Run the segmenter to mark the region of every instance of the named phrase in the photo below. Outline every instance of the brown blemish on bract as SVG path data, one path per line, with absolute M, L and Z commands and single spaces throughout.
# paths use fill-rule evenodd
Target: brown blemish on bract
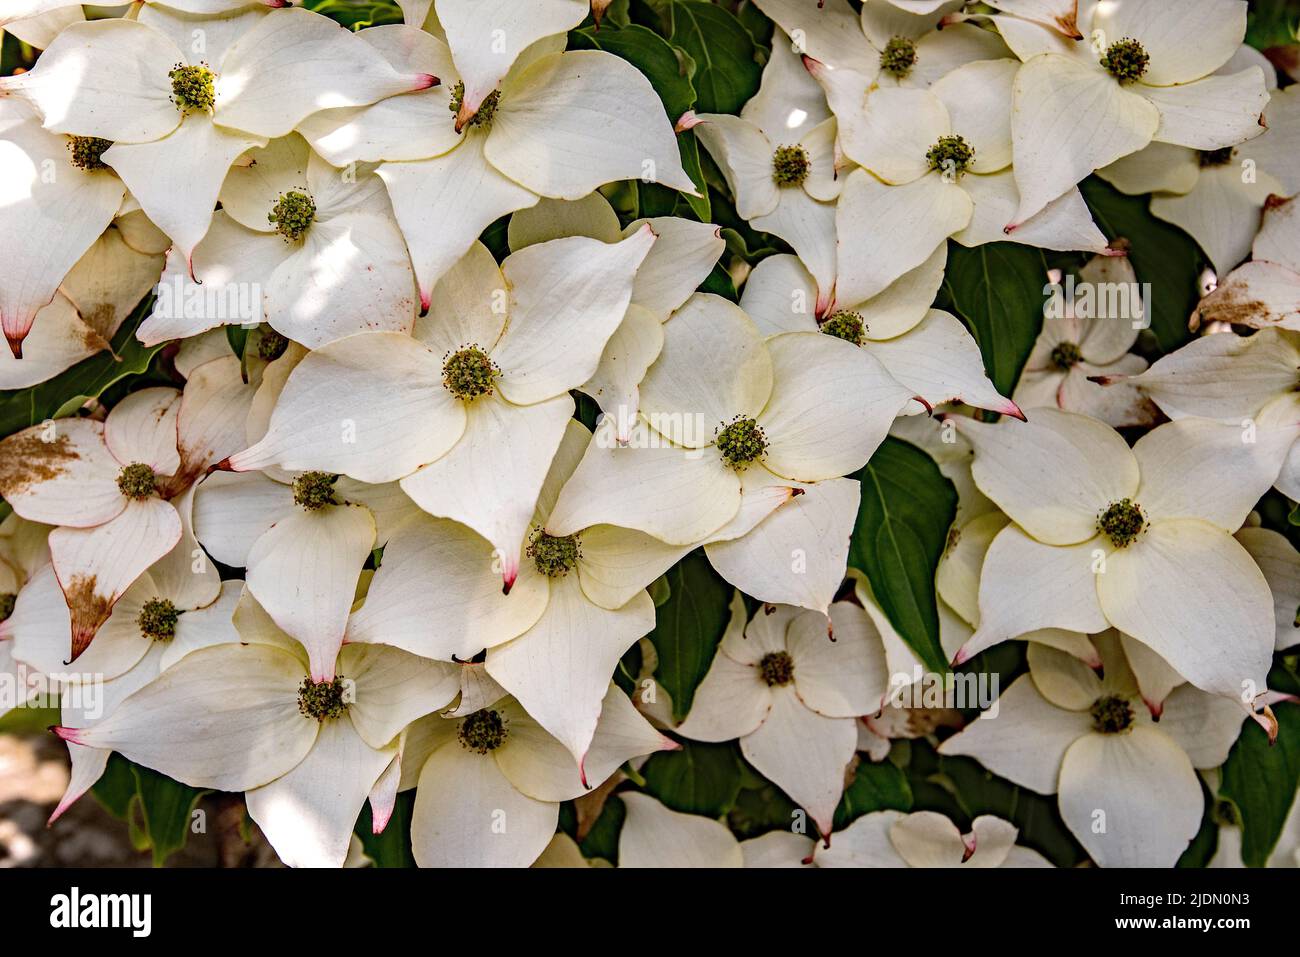
M 1068 37 L 1075 40 L 1082 40 L 1084 35 L 1079 31 L 1077 23 L 1078 9 L 1078 4 L 1076 0 L 1072 10 L 1068 14 L 1055 18 L 1055 22 L 1059 30 Z
M 65 433 L 47 441 L 42 436 L 47 426 L 38 426 L 12 436 L 0 443 L 0 496 L 7 498 L 23 493 L 33 485 L 53 480 L 66 472 L 69 463 L 79 460 L 80 456 Z
M 70 611 L 72 628 L 71 655 L 66 663 L 71 664 L 88 648 L 99 628 L 110 615 L 113 603 L 110 597 L 98 594 L 96 590 L 97 576 L 73 576 L 63 590 Z

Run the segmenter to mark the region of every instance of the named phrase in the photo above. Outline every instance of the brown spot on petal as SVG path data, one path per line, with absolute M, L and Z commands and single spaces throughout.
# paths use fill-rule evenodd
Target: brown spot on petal
M 1083 36 L 1078 28 L 1077 21 L 1077 11 L 1078 5 L 1076 0 L 1072 10 L 1067 14 L 1055 18 L 1055 22 L 1059 30 L 1066 36 L 1076 40 L 1082 40 Z
M 80 575 L 72 577 L 63 591 L 71 613 L 72 633 L 71 655 L 67 663 L 75 661 L 89 646 L 103 622 L 110 616 L 113 602 L 110 597 L 98 594 L 96 590 L 97 577 Z
M 79 454 L 66 434 L 58 434 L 48 441 L 43 437 L 47 426 L 37 426 L 11 436 L 0 443 L 0 496 L 10 498 L 25 491 L 32 485 L 52 480 L 65 473 L 69 464 L 79 459 Z

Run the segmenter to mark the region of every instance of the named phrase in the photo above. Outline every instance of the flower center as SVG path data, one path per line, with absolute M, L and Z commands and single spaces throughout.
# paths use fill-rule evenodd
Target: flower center
M 175 636 L 179 613 L 175 606 L 169 599 L 153 598 L 145 603 L 137 620 L 138 627 L 145 638 L 156 641 L 170 642 Z
M 272 361 L 280 357 L 286 351 L 289 340 L 284 336 L 272 329 L 267 329 L 262 334 L 258 343 L 258 356 L 265 361 Z
M 762 456 L 768 447 L 768 442 L 764 431 L 753 418 L 738 416 L 716 433 L 715 445 L 728 465 L 739 471 Z
M 915 45 L 912 40 L 901 36 L 894 36 L 887 43 L 880 57 L 880 65 L 882 70 L 898 78 L 904 77 L 909 73 L 916 62 L 917 56 Z
M 295 504 L 308 511 L 316 511 L 325 507 L 338 504 L 335 498 L 335 484 L 338 479 L 338 475 L 317 471 L 310 471 L 299 476 L 293 480 L 293 496 Z
M 547 534 L 542 528 L 536 527 L 531 534 L 526 549 L 526 555 L 532 558 L 538 571 L 542 574 L 552 578 L 562 577 L 575 568 L 581 555 L 580 540 L 579 534 L 558 537 Z
M 504 720 L 498 711 L 488 709 L 483 709 L 472 714 L 463 721 L 458 731 L 458 738 L 463 748 L 483 755 L 498 748 L 505 742 L 509 733 Z
M 1097 522 L 1098 531 L 1106 535 L 1115 547 L 1124 548 L 1133 542 L 1146 527 L 1148 523 L 1139 506 L 1130 499 L 1126 498 L 1112 504 L 1100 513 Z
M 1201 167 L 1213 167 L 1224 166 L 1231 162 L 1234 148 L 1230 146 L 1213 150 L 1203 150 L 1199 151 L 1199 163 Z
M 304 716 L 316 719 L 321 722 L 340 717 L 349 708 L 349 703 L 346 699 L 344 676 L 338 675 L 330 681 L 313 682 L 310 677 L 305 677 L 299 689 L 299 709 Z
M 113 141 L 97 137 L 79 136 L 72 136 L 68 144 L 72 164 L 77 168 L 87 171 L 99 170 L 109 168 L 101 159 L 103 153 L 113 145 Z
M 1135 39 L 1127 37 L 1110 44 L 1100 61 L 1100 65 L 1110 73 L 1121 83 L 1127 83 L 1135 81 L 1145 74 L 1149 64 L 1150 57 L 1140 42 Z
M 16 593 L 0 593 L 0 622 L 7 620 L 12 615 L 16 602 Z
M 206 65 L 191 66 L 178 63 L 168 74 L 172 84 L 172 100 L 182 113 L 211 110 L 215 103 L 214 74 Z
M 1129 701 L 1122 697 L 1110 695 L 1099 698 L 1091 705 L 1090 712 L 1095 730 L 1101 733 L 1112 734 L 1124 731 L 1132 725 L 1134 718 L 1134 711 Z
M 778 186 L 797 186 L 802 184 L 807 177 L 811 166 L 810 154 L 801 146 L 778 146 L 773 154 L 773 178 Z
M 926 160 L 932 170 L 957 174 L 965 173 L 973 160 L 974 149 L 961 135 L 944 135 L 927 151 Z
M 316 206 L 313 199 L 302 191 L 290 191 L 281 194 L 267 217 L 268 221 L 275 225 L 277 231 L 288 241 L 297 241 L 313 222 L 316 212 Z
M 499 90 L 495 90 L 484 99 L 475 114 L 466 122 L 465 127 L 475 127 L 480 126 L 489 129 L 500 102 L 501 94 Z M 463 104 L 464 92 L 464 85 L 462 81 L 453 88 L 449 109 L 454 114 L 458 114 Z
M 770 686 L 783 686 L 793 681 L 794 667 L 794 662 L 792 657 L 786 650 L 767 653 L 759 662 L 759 669 L 762 679 Z
M 867 327 L 859 312 L 837 312 L 828 318 L 819 328 L 822 333 L 844 340 L 858 346 L 862 345 L 866 337 Z
M 1050 361 L 1057 369 L 1067 370 L 1078 364 L 1082 358 L 1080 348 L 1078 344 L 1066 341 L 1058 344 L 1051 352 Z
M 123 495 L 132 499 L 145 499 L 156 492 L 156 479 L 155 474 L 151 467 L 142 463 L 133 463 L 122 468 L 117 478 L 117 485 Z
M 465 345 L 457 352 L 448 354 L 444 359 L 443 372 L 444 387 L 455 396 L 465 401 L 470 401 L 484 394 L 492 394 L 495 381 L 501 372 L 485 351 L 476 345 Z

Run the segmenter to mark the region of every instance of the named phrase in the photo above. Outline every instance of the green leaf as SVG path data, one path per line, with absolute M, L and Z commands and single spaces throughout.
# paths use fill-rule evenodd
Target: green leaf
M 673 810 L 716 818 L 728 812 L 734 804 L 742 786 L 742 774 L 740 760 L 735 742 L 717 744 L 688 741 L 678 751 L 656 752 L 640 770 L 646 782 L 645 790 Z
M 926 452 L 890 436 L 855 477 L 861 482 L 861 501 L 849 552 L 849 565 L 865 572 L 878 602 L 898 632 L 932 672 L 947 672 L 947 659 L 940 644 L 934 577 L 956 509 L 956 492 Z
M 675 0 L 669 8 L 670 26 L 669 42 L 685 50 L 696 63 L 692 83 L 698 95 L 697 112 L 737 114 L 760 87 L 762 69 L 755 57 L 755 42 L 747 29 L 726 8 L 697 0 Z
M 944 284 L 946 292 L 958 314 L 965 320 L 980 348 L 986 369 L 995 387 L 1004 395 L 1011 396 L 1042 325 L 1047 268 L 1041 250 L 1014 243 L 1000 242 L 969 248 L 950 241 Z
M 1093 175 L 1079 186 L 1098 226 L 1110 241 L 1122 237 L 1130 242 L 1129 258 L 1139 283 L 1150 283 L 1151 330 L 1163 351 L 1170 352 L 1192 339 L 1186 323 L 1199 300 L 1199 278 L 1204 257 L 1195 241 L 1178 227 L 1154 217 L 1148 210 L 1149 196 L 1127 196 Z
M 834 816 L 834 830 L 841 830 L 866 813 L 884 810 L 910 811 L 913 803 L 911 788 L 903 771 L 887 760 L 877 764 L 863 759 L 856 769 L 854 781 L 845 790 Z
M 96 799 L 116 818 L 123 819 L 128 815 L 138 787 L 131 763 L 119 754 L 113 753 L 110 757 L 104 772 L 91 790 Z
M 415 790 L 409 790 L 398 794 L 393 814 L 383 832 L 377 835 L 372 832 L 373 825 L 370 802 L 364 805 L 354 830 L 362 843 L 366 854 L 381 868 L 412 868 L 416 866 L 410 846 L 410 824 L 415 796 Z
M 668 600 L 656 610 L 656 626 L 649 636 L 658 654 L 657 679 L 672 698 L 674 717 L 678 720 L 684 719 L 690 708 L 696 688 L 707 673 L 728 622 L 731 590 L 713 570 L 702 550 L 698 548 L 666 573 L 670 594 Z
M 155 355 L 163 348 L 163 343 L 146 348 L 134 338 L 134 331 L 152 306 L 153 296 L 143 301 L 113 339 L 111 352 L 102 352 L 87 358 L 55 377 L 31 388 L 0 392 L 0 438 L 46 420 L 74 414 L 87 400 L 99 397 L 103 392 L 124 378 L 144 373 Z
M 626 815 L 626 807 L 615 793 L 607 800 L 599 816 L 579 846 L 583 856 L 589 860 L 599 858 L 616 865 L 618 858 L 618 841 Z
M 150 769 L 137 765 L 131 765 L 136 784 L 136 801 L 141 814 L 140 827 L 151 851 L 155 868 L 162 866 L 170 855 L 183 848 L 190 832 L 192 815 L 198 802 L 208 791 L 195 789 Z
M 1249 867 L 1263 867 L 1277 842 L 1300 783 L 1300 705 L 1284 702 L 1274 709 L 1280 727 L 1275 744 L 1269 745 L 1266 733 L 1254 721 L 1248 721 L 1223 766 L 1220 795 L 1235 804 L 1242 823 L 1242 858 Z

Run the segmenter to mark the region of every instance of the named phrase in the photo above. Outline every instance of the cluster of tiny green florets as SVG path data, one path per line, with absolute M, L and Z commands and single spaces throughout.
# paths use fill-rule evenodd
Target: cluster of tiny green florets
M 768 686 L 783 686 L 790 683 L 793 679 L 794 671 L 794 661 L 791 655 L 785 651 L 776 651 L 765 654 L 759 663 L 759 673 Z
M 495 380 L 501 372 L 489 355 L 477 345 L 465 345 L 459 350 L 444 357 L 443 372 L 443 382 L 448 391 L 461 400 L 470 401 L 484 395 L 493 393 Z
M 99 137 L 81 136 L 72 136 L 68 144 L 72 164 L 77 168 L 87 171 L 99 170 L 108 168 L 101 158 L 103 153 L 113 145 L 113 141 Z
M 1146 527 L 1148 523 L 1139 506 L 1130 499 L 1126 498 L 1112 504 L 1101 512 L 1097 520 L 1098 531 L 1106 535 L 1115 547 L 1123 548 L 1132 543 Z
M 1129 700 L 1119 696 L 1109 695 L 1098 698 L 1092 705 L 1090 709 L 1094 729 L 1099 732 L 1110 734 L 1122 732 L 1132 725 L 1134 718 L 1134 710 Z
M 1083 359 L 1079 345 L 1073 342 L 1063 341 L 1053 348 L 1050 357 L 1051 364 L 1061 370 L 1067 370 L 1078 364 Z
M 1199 165 L 1202 167 L 1214 167 L 1226 165 L 1232 160 L 1234 148 L 1230 146 L 1212 150 L 1205 150 L 1199 151 Z
M 738 415 L 732 421 L 721 428 L 716 435 L 715 444 L 724 461 L 734 469 L 742 470 L 749 464 L 761 458 L 768 448 L 768 442 L 764 431 L 755 419 Z
M 880 56 L 880 65 L 882 70 L 898 78 L 906 77 L 918 59 L 915 44 L 912 40 L 902 36 L 894 36 L 886 44 Z
M 205 65 L 192 66 L 179 63 L 168 73 L 172 86 L 172 100 L 181 112 L 212 110 L 215 102 L 215 74 Z
M 16 602 L 16 593 L 7 592 L 5 593 L 0 593 L 0 622 L 7 620 L 12 615 Z
M 316 214 L 316 205 L 313 199 L 304 192 L 295 190 L 282 193 L 266 218 L 287 241 L 297 241 L 311 225 Z
M 133 499 L 145 499 L 156 492 L 156 477 L 152 467 L 142 463 L 134 463 L 123 467 L 120 471 L 117 480 L 118 488 L 124 496 Z
M 286 351 L 289 340 L 283 335 L 272 329 L 267 329 L 261 333 L 258 343 L 258 356 L 265 361 L 271 361 L 280 357 Z
M 153 598 L 145 603 L 137 620 L 138 626 L 142 635 L 150 640 L 168 642 L 172 640 L 175 636 L 179 613 L 173 602 L 167 599 Z
M 468 716 L 462 723 L 457 733 L 459 741 L 465 749 L 480 754 L 485 754 L 498 748 L 504 743 L 509 733 L 505 721 L 499 712 L 489 709 L 483 709 Z
M 926 161 L 932 170 L 957 174 L 964 173 L 973 161 L 974 149 L 961 135 L 943 135 L 927 152 Z
M 1140 42 L 1132 38 L 1124 38 L 1111 44 L 1100 60 L 1100 65 L 1122 83 L 1134 82 L 1145 74 L 1149 65 L 1150 57 Z
M 315 511 L 338 503 L 335 497 L 335 486 L 339 475 L 317 471 L 309 471 L 295 478 L 293 484 L 293 496 L 295 504 L 309 511 Z
M 489 129 L 499 104 L 501 95 L 499 90 L 495 90 L 483 100 L 475 114 L 464 125 L 468 127 L 474 127 L 481 126 Z M 460 81 L 453 89 L 449 109 L 454 114 L 458 114 L 463 104 L 464 94 L 464 84 Z
M 784 145 L 776 148 L 773 154 L 773 178 L 778 186 L 798 186 L 804 182 L 811 170 L 811 158 L 806 149 L 798 145 Z
M 347 709 L 349 704 L 345 699 L 345 676 L 339 675 L 329 681 L 314 682 L 310 677 L 305 677 L 299 689 L 299 708 L 302 715 L 321 721 L 340 717 Z
M 533 528 L 526 549 L 526 555 L 533 560 L 538 572 L 552 578 L 562 577 L 575 568 L 581 555 L 580 537 L 577 533 L 567 536 L 554 536 L 547 534 L 541 527 Z
M 856 345 L 861 346 L 866 339 L 867 327 L 861 315 L 856 312 L 842 311 L 835 313 L 822 323 L 819 330 L 825 334 L 841 339 Z

